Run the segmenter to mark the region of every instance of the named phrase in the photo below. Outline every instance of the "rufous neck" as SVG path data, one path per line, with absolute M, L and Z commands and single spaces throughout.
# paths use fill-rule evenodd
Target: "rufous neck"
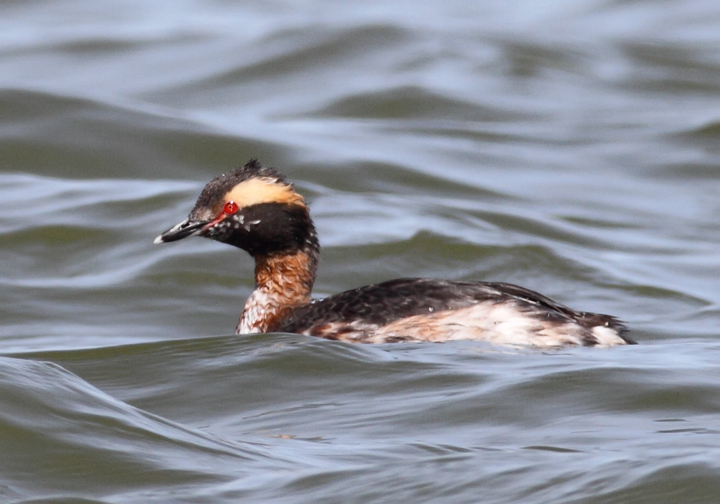
M 312 289 L 315 279 L 317 266 L 317 256 L 310 251 L 298 251 L 293 253 L 283 254 L 277 254 L 255 257 L 255 288 L 246 303 L 236 331 L 239 334 L 272 332 L 281 327 L 293 308 L 304 305 L 310 302 Z

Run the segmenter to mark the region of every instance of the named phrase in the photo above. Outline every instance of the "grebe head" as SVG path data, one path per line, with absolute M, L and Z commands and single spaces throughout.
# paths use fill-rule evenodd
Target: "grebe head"
M 255 258 L 277 255 L 289 255 L 303 251 L 317 255 L 319 248 L 314 226 L 303 198 L 283 176 L 272 168 L 261 166 L 257 160 L 252 160 L 245 165 L 231 172 L 219 176 L 209 182 L 202 191 L 188 218 L 163 233 L 154 240 L 155 244 L 175 241 L 191 236 L 203 236 L 244 249 Z

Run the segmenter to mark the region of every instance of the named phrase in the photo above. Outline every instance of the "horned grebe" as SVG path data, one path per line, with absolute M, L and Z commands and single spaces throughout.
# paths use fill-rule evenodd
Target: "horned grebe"
M 316 276 L 320 248 L 314 225 L 304 200 L 281 173 L 252 160 L 244 166 L 215 178 L 205 186 L 188 218 L 157 237 L 153 243 L 166 243 L 197 235 L 238 247 L 249 253 L 255 260 L 255 288 L 245 305 L 236 330 L 237 334 L 287 332 L 352 342 L 377 343 L 408 341 L 426 341 L 441 342 L 460 339 L 483 340 L 502 345 L 532 345 L 542 347 L 554 347 L 566 345 L 609 346 L 635 343 L 625 336 L 626 329 L 623 323 L 613 316 L 575 311 L 536 292 L 511 284 L 496 282 L 468 282 L 415 278 L 405 278 L 357 288 L 319 300 L 312 300 L 311 293 Z

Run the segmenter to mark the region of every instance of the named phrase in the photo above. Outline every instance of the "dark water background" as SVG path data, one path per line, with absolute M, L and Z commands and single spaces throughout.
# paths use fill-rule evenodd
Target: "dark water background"
M 0 7 L 0 503 L 720 503 L 720 60 L 720 3 L 713 0 L 336 1 L 27 1 L 1 1 Z M 310 202 L 325 249 L 316 291 L 319 296 L 402 275 L 509 281 L 533 288 L 577 308 L 616 314 L 628 321 L 640 346 L 605 350 L 509 350 L 473 343 L 360 346 L 283 334 L 237 337 L 230 334 L 252 285 L 252 262 L 235 250 L 203 239 L 152 247 L 152 238 L 184 217 L 206 180 L 255 156 L 287 173 Z

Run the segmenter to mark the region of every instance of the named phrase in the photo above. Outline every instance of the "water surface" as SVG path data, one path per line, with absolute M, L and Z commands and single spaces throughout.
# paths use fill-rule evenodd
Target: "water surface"
M 718 282 L 720 230 L 720 6 L 707 0 L 642 1 L 402 2 L 107 2 L 39 1 L 0 3 L 0 284 L 0 503 L 197 503 L 264 502 L 715 503 L 720 492 L 720 291 Z M 151 240 L 186 215 L 205 181 L 253 157 L 282 170 L 308 199 L 324 247 L 317 296 L 399 276 L 507 281 L 534 289 L 579 309 L 615 314 L 627 321 L 640 345 L 615 349 L 517 350 L 471 342 L 360 346 L 283 334 L 238 337 L 231 334 L 252 284 L 250 259 L 227 246 L 200 239 L 157 247 Z

